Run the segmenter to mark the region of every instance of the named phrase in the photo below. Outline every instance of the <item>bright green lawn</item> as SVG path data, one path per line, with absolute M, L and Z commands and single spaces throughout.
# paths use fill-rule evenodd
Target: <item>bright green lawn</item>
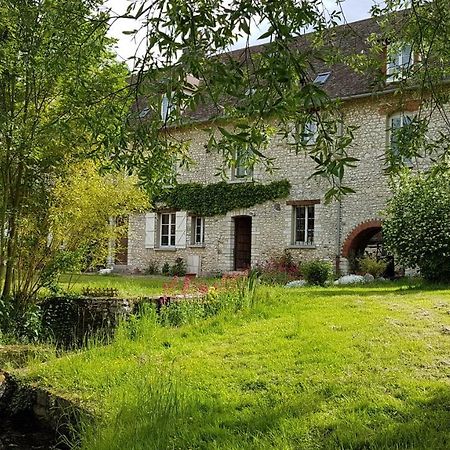
M 61 394 L 75 399 L 101 416 L 101 425 L 87 430 L 84 439 L 84 449 L 269 449 L 450 449 L 450 290 L 433 290 L 411 289 L 399 283 L 384 286 L 351 288 L 340 287 L 297 289 L 261 288 L 260 303 L 255 309 L 230 317 L 221 317 L 179 328 L 161 328 L 150 316 L 119 334 L 116 343 L 106 347 L 99 347 L 30 367 L 26 376 Z
M 100 288 L 118 288 L 120 296 L 147 296 L 163 294 L 165 290 L 169 289 L 167 285 L 171 286 L 174 282 L 172 277 L 158 276 L 126 275 L 114 274 L 105 275 L 90 274 L 76 274 L 72 275 L 65 275 L 61 277 L 60 283 L 61 287 L 65 289 L 69 288 L 72 292 L 81 292 L 83 287 Z M 183 278 L 180 278 L 175 284 L 181 289 L 183 282 Z M 212 282 L 212 279 L 201 278 L 195 282 Z

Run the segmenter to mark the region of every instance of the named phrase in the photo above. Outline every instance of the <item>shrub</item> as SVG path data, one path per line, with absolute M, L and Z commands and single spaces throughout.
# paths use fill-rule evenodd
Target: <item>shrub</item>
M 272 257 L 265 262 L 257 266 L 256 269 L 262 283 L 269 284 L 283 284 L 283 285 L 299 276 L 299 271 L 298 264 L 295 263 L 290 252 L 286 250 L 280 255 Z
M 148 263 L 147 267 L 144 272 L 147 275 L 155 275 L 159 273 L 158 265 L 156 261 L 152 261 L 152 260 Z
M 165 262 L 162 267 L 161 272 L 162 274 L 167 276 L 170 275 L 171 268 L 169 263 L 167 262 Z
M 175 262 L 170 269 L 169 273 L 171 276 L 175 276 L 179 277 L 180 276 L 184 276 L 186 273 L 186 265 L 184 261 L 181 257 L 177 257 L 179 258 L 176 258 Z
M 301 271 L 307 282 L 312 285 L 317 285 L 324 286 L 327 280 L 331 277 L 332 271 L 332 267 L 330 263 L 326 261 L 318 260 L 311 260 L 313 261 L 306 262 L 301 265 Z
M 377 278 L 384 274 L 385 270 L 386 272 L 387 265 L 386 261 L 378 260 L 375 258 L 367 255 L 359 259 L 359 265 L 361 272 L 370 274 Z
M 450 281 L 450 170 L 436 175 L 422 174 L 416 175 L 409 173 L 402 174 L 397 184 L 394 188 L 394 195 L 388 204 L 387 217 L 383 226 L 383 236 L 387 250 L 393 254 L 399 263 L 409 267 L 419 267 L 422 276 L 429 281 Z

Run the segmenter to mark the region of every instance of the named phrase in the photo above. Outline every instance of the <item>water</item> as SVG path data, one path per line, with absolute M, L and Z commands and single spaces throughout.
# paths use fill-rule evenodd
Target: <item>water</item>
M 25 416 L 16 419 L 6 418 L 0 418 L 0 450 L 39 450 L 62 449 L 63 447 L 57 445 L 55 433 L 51 430 L 42 426 L 37 420 L 29 416 Z

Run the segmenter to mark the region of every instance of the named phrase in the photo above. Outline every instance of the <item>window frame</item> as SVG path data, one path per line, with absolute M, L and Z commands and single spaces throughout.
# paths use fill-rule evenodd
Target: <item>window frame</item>
M 386 51 L 385 71 L 386 73 L 386 82 L 389 83 L 400 81 L 406 77 L 408 71 L 413 65 L 415 61 L 415 55 L 412 44 L 407 43 L 403 43 L 396 51 L 395 53 L 390 52 L 389 49 L 390 45 L 387 46 Z M 409 57 L 407 61 L 404 61 L 403 57 L 404 55 L 404 51 L 406 47 L 410 47 Z
M 315 247 L 316 227 L 316 212 L 315 203 L 311 204 L 297 205 L 293 205 L 292 216 L 292 245 L 298 247 Z M 303 234 L 303 240 L 298 240 L 297 238 L 300 232 Z M 304 211 L 303 218 L 299 217 L 302 210 Z M 304 227 L 298 224 L 303 220 L 304 222 Z M 309 227 L 312 220 L 312 228 Z
M 304 145 L 315 145 L 317 141 L 319 129 L 319 124 L 317 120 L 312 120 L 305 122 L 302 132 L 302 141 Z
M 203 216 L 194 216 L 192 217 L 191 228 L 191 245 L 198 246 L 204 246 L 205 244 L 205 217 Z M 198 234 L 198 225 L 200 225 L 200 241 L 197 240 Z M 198 221 L 200 221 L 200 224 L 198 224 Z
M 235 158 L 235 163 L 232 167 L 231 174 L 231 181 L 248 181 L 253 179 L 254 171 L 254 167 L 244 167 L 241 163 L 240 165 L 241 158 L 240 154 L 245 153 L 251 152 L 251 149 L 241 149 L 236 151 Z M 242 170 L 243 173 L 241 174 L 238 173 Z
M 414 113 L 407 111 L 401 111 L 392 114 L 388 116 L 388 133 L 387 137 L 388 149 L 392 156 L 397 157 L 399 156 L 398 146 L 394 147 L 398 144 L 394 140 L 395 134 L 395 130 L 402 129 L 405 125 L 409 125 L 414 119 Z M 400 118 L 401 124 L 399 127 L 393 127 L 393 121 Z M 403 157 L 405 163 L 411 166 L 412 161 L 405 157 Z M 409 119 L 409 123 L 405 123 L 405 118 Z
M 159 222 L 158 231 L 158 243 L 160 248 L 176 248 L 176 212 L 160 212 L 158 218 Z M 169 218 L 168 223 L 163 223 L 165 215 Z M 167 235 L 167 244 L 163 243 L 163 237 Z M 168 233 L 163 233 L 163 227 L 167 226 Z
M 168 94 L 166 93 L 162 95 L 161 100 L 161 104 L 160 113 L 161 119 L 164 123 L 168 122 L 171 118 L 171 115 L 174 110 L 174 106 L 171 101 Z

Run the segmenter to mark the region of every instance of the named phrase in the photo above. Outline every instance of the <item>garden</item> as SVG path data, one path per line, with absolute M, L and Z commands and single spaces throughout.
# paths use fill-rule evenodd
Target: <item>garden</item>
M 50 343 L 35 345 L 19 365 L 4 359 L 3 363 L 22 383 L 37 386 L 69 401 L 82 412 L 74 425 L 78 433 L 70 442 L 70 447 L 87 449 L 240 448 L 356 448 L 385 449 L 389 448 L 446 449 L 450 442 L 449 388 L 450 352 L 450 291 L 447 286 L 433 285 L 414 279 L 347 286 L 306 286 L 289 289 L 281 285 L 263 284 L 255 272 L 246 277 L 189 280 L 157 276 L 82 275 L 75 284 L 75 291 L 87 286 L 103 289 L 115 288 L 128 295 L 146 295 L 159 292 L 168 297 L 178 293 L 185 296 L 184 300 L 163 306 L 159 313 L 154 305 L 148 304 L 120 324 L 107 342 L 93 336 L 82 348 L 56 349 Z M 194 292 L 202 294 L 195 300 L 187 295 Z

